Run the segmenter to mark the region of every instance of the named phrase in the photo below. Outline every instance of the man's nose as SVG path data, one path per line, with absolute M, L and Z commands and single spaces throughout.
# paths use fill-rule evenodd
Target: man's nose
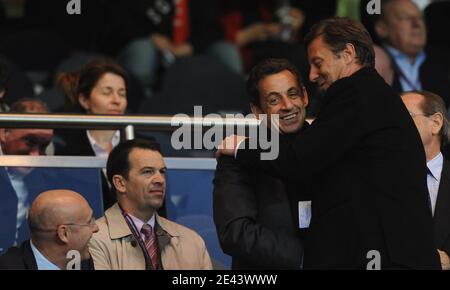
M 316 82 L 318 77 L 318 71 L 315 67 L 311 66 L 309 76 L 310 81 L 312 82 Z
M 294 106 L 291 99 L 287 96 L 283 96 L 282 101 L 281 99 L 282 105 L 282 109 L 288 111 L 292 110 L 292 109 Z
M 44 152 L 41 152 L 40 148 L 36 147 L 34 148 L 33 148 L 30 150 L 28 155 L 33 156 L 37 156 L 46 155 L 42 153 Z
M 411 23 L 413 28 L 420 28 L 422 26 L 423 22 L 422 17 L 418 16 L 414 17 L 411 17 Z
M 165 182 L 165 177 L 162 173 L 158 172 L 159 173 L 156 173 L 154 177 L 153 182 L 156 183 L 164 184 Z

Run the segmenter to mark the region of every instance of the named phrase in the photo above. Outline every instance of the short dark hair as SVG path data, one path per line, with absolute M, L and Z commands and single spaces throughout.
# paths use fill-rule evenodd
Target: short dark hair
M 247 92 L 249 99 L 250 103 L 260 108 L 259 82 L 267 76 L 275 74 L 287 70 L 291 72 L 296 78 L 299 86 L 302 88 L 303 84 L 301 76 L 295 66 L 285 59 L 280 59 L 270 58 L 262 61 L 257 64 L 251 71 L 248 79 L 246 84 Z
M 335 17 L 323 20 L 313 26 L 309 32 L 305 37 L 306 48 L 318 37 L 322 36 L 324 41 L 336 55 L 343 50 L 348 43 L 352 44 L 355 48 L 356 54 L 360 65 L 368 67 L 375 67 L 375 55 L 373 47 L 373 42 L 369 33 L 360 22 L 344 17 Z
M 407 94 L 416 94 L 420 95 L 424 97 L 423 102 L 421 102 L 420 106 L 424 115 L 428 117 L 437 113 L 441 113 L 443 116 L 443 125 L 440 131 L 441 147 L 446 145 L 449 141 L 450 136 L 449 127 L 449 123 L 447 115 L 447 109 L 445 103 L 442 98 L 438 95 L 428 91 L 424 90 L 415 90 L 413 91 L 403 92 L 401 95 L 403 96 Z
M 128 140 L 116 146 L 111 152 L 108 157 L 107 164 L 107 176 L 110 183 L 113 184 L 112 180 L 114 175 L 118 174 L 122 176 L 126 179 L 128 179 L 130 167 L 129 156 L 132 150 L 136 148 L 154 151 L 156 151 L 162 154 L 159 142 L 141 139 L 134 139 L 132 140 Z

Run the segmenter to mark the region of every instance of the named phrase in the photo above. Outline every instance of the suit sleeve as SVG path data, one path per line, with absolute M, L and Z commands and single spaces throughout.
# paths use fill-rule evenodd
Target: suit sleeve
M 214 219 L 222 248 L 225 253 L 245 261 L 250 264 L 258 265 L 262 267 L 279 268 L 299 268 L 303 250 L 303 246 L 299 238 L 288 234 L 271 230 L 258 223 L 256 220 L 258 214 L 255 193 L 250 183 L 250 176 L 239 164 L 230 157 L 223 157 L 219 160 L 215 175 L 213 197 Z M 285 251 L 279 251 L 287 248 L 291 249 L 291 255 L 287 255 Z
M 364 121 L 361 103 L 363 98 L 354 91 L 339 91 L 339 95 L 325 107 L 319 116 L 304 133 L 298 135 L 291 141 L 282 135 L 280 135 L 280 141 L 279 154 L 277 158 L 273 160 L 260 160 L 261 149 L 254 150 L 245 149 L 250 147 L 248 138 L 244 148 L 237 151 L 237 160 L 244 166 L 248 168 L 252 168 L 259 165 L 269 174 L 279 177 L 283 177 L 287 179 L 297 181 L 316 174 L 330 165 L 339 161 L 357 141 L 361 136 L 361 126 L 364 126 Z

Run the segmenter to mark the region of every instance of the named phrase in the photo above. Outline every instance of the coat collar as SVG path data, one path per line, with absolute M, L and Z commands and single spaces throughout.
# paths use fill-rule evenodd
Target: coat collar
M 116 203 L 105 212 L 105 217 L 109 226 L 109 233 L 111 239 L 120 239 L 132 235 L 132 233 L 122 214 L 118 203 Z M 170 225 L 170 221 L 167 220 L 161 217 L 156 213 L 156 228 L 155 226 L 156 235 L 160 238 L 164 236 L 173 237 L 177 237 L 181 235 L 174 227 Z

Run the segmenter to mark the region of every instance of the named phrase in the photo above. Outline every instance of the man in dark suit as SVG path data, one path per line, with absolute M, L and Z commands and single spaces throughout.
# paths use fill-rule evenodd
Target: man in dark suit
M 444 101 L 438 95 L 425 91 L 410 91 L 402 94 L 402 99 L 411 115 L 416 125 L 422 140 L 425 150 L 428 171 L 427 178 L 430 200 L 430 206 L 433 216 L 433 223 L 434 237 L 437 249 L 440 256 L 442 269 L 450 270 L 450 262 L 449 258 L 450 248 L 450 163 L 441 152 L 441 148 L 447 144 L 449 140 L 449 125 L 447 117 L 447 112 Z
M 232 157 L 222 156 L 219 160 L 215 174 L 213 200 L 214 218 L 219 238 L 223 251 L 232 256 L 232 269 L 300 269 L 303 252 L 303 240 L 298 225 L 298 214 L 296 209 L 290 209 L 294 202 L 289 203 L 287 191 L 292 184 L 286 184 L 281 179 L 273 177 L 256 168 L 252 170 L 244 170 Z M 252 111 L 256 116 L 263 114 L 270 116 L 274 114 L 280 114 L 280 124 L 281 132 L 292 137 L 298 134 L 307 126 L 305 108 L 308 103 L 308 95 L 303 85 L 299 74 L 293 65 L 286 60 L 280 59 L 268 59 L 257 65 L 251 72 L 247 85 Z
M 236 159 L 244 166 L 262 166 L 267 172 L 297 182 L 299 189 L 307 183 L 312 199 L 312 217 L 305 245 L 304 268 L 365 268 L 369 269 L 392 268 L 440 269 L 439 257 L 434 246 L 432 231 L 432 219 L 428 206 L 425 157 L 420 138 L 408 112 L 398 96 L 375 71 L 373 44 L 368 33 L 359 22 L 343 18 L 330 18 L 313 27 L 305 39 L 309 61 L 311 65 L 310 78 L 325 93 L 323 106 L 317 118 L 305 132 L 295 137 L 294 142 L 288 142 L 284 136 L 280 136 L 280 147 L 278 159 L 260 161 L 261 150 L 238 150 Z M 249 140 L 239 142 L 244 138 L 233 136 L 224 140 L 224 144 L 239 144 L 239 148 L 249 148 Z M 234 155 L 235 149 L 219 149 L 218 154 Z
M 391 57 L 394 71 L 394 78 L 392 86 L 398 92 L 424 89 L 438 94 L 444 99 L 447 109 L 450 104 L 450 84 L 449 80 L 450 64 L 448 52 L 439 50 L 439 48 L 427 46 L 427 35 L 425 23 L 421 10 L 417 6 L 412 0 L 382 0 L 381 13 L 375 22 L 375 31 L 382 41 L 384 47 Z
M 36 198 L 31 207 L 28 219 L 30 229 L 31 239 L 23 242 L 20 248 L 15 247 L 11 248 L 4 255 L 0 257 L 0 269 L 33 270 L 85 269 L 94 269 L 93 262 L 88 249 L 88 245 L 93 233 L 98 232 L 98 227 L 95 222 L 93 211 L 86 200 L 79 194 L 73 191 L 67 190 L 50 190 L 42 193 Z
M 32 201 L 37 195 L 45 189 L 46 174 L 44 169 L 37 169 L 21 167 L 0 168 L 0 183 L 1 187 L 0 194 L 1 198 L 0 209 L 1 224 L 0 229 L 0 252 L 5 251 L 8 247 L 19 243 L 28 238 L 28 229 L 26 223 L 26 215 Z M 5 155 L 27 155 L 34 156 L 45 155 L 45 151 L 53 136 L 53 130 L 49 129 L 0 129 L 0 154 Z M 38 100 L 26 99 L 22 99 L 11 106 L 11 111 L 32 113 L 41 112 L 49 112 L 44 104 Z

